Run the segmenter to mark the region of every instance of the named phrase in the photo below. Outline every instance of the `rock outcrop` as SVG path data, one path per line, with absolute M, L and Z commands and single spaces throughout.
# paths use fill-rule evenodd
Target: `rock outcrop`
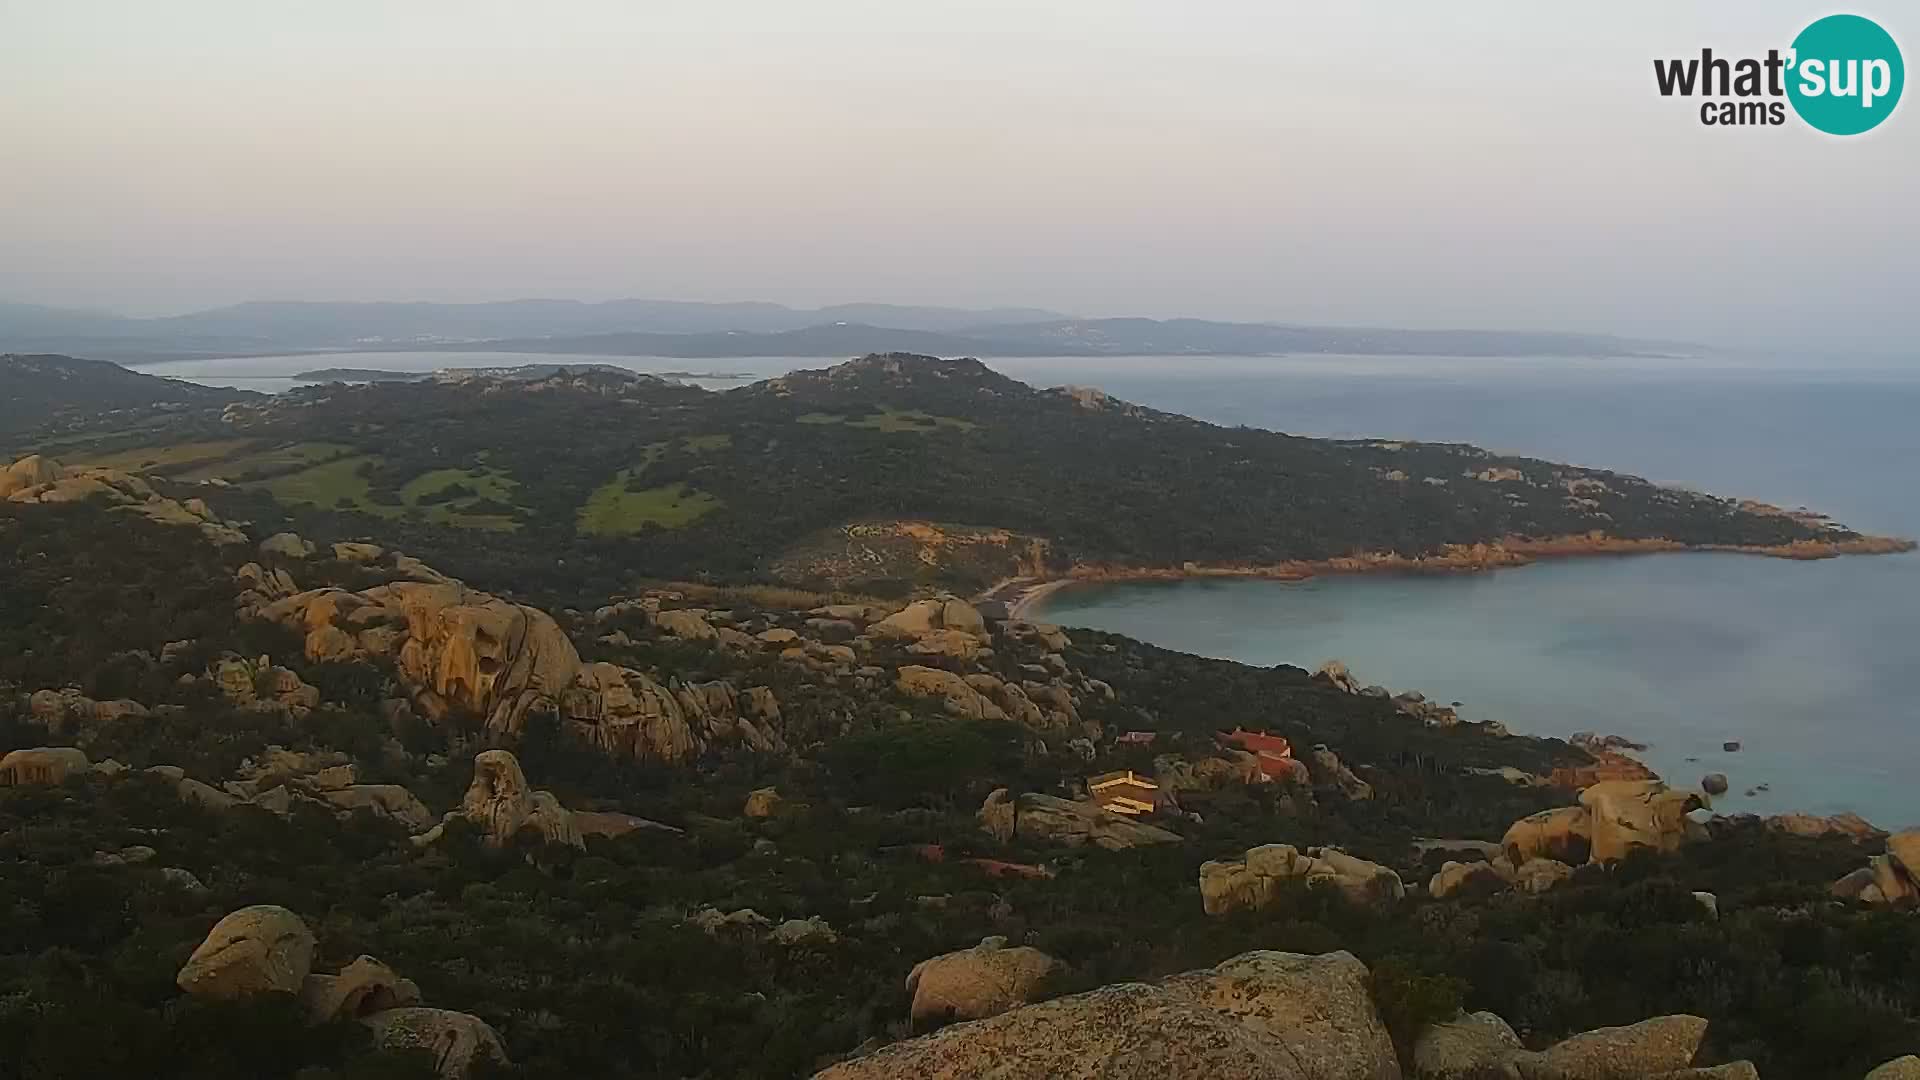
M 970 660 L 991 655 L 991 637 L 981 613 L 967 602 L 952 596 L 939 597 L 917 601 L 874 622 L 866 628 L 866 634 L 876 640 L 906 641 L 908 651 L 922 655 L 941 656 Z
M 104 467 L 64 466 L 52 458 L 35 455 L 18 460 L 0 474 L 0 497 L 12 502 L 48 505 L 92 501 L 110 504 L 115 510 L 138 514 L 158 524 L 197 528 L 206 540 L 221 545 L 245 544 L 248 537 L 231 525 L 218 519 L 201 499 L 189 499 L 186 504 L 159 494 L 145 479 L 122 471 Z
M 1418 1080 L 1758 1080 L 1750 1061 L 1697 1069 L 1690 1066 L 1706 1033 L 1707 1021 L 1696 1016 L 1678 1015 L 1658 1017 L 1627 1026 L 1597 1029 L 1571 1037 L 1542 1051 L 1526 1051 L 1510 1026 L 1498 1015 L 1481 1011 L 1423 1028 L 1413 1047 L 1411 1075 Z
M 1438 900 L 1461 894 L 1482 894 L 1505 889 L 1509 883 L 1489 861 L 1464 863 L 1448 861 L 1428 882 L 1428 894 Z
M 896 680 L 896 688 L 909 696 L 939 698 L 945 711 L 957 717 L 978 720 L 1003 720 L 1007 718 L 1005 711 L 959 674 L 941 669 L 915 665 L 900 667 Z
M 392 1050 L 424 1049 L 430 1053 L 435 1068 L 443 1080 L 461 1080 L 469 1074 L 476 1062 L 484 1058 L 503 1064 L 509 1063 L 504 1044 L 492 1027 L 476 1016 L 456 1011 L 407 1006 L 377 1013 L 364 1021 L 373 1033 L 375 1047 Z
M 311 1023 L 318 1025 L 342 1019 L 363 1019 L 377 1012 L 416 1005 L 421 1001 L 420 990 L 412 981 L 401 977 L 388 966 L 369 956 L 362 955 L 335 975 L 308 974 L 299 993 Z
M 1478 1080 L 1499 1075 L 1500 1065 L 1524 1049 L 1520 1040 L 1506 1020 L 1491 1012 L 1478 1012 L 1459 1016 L 1453 1020 L 1431 1025 L 1421 1031 L 1413 1046 L 1411 1071 L 1416 1080 Z
M 1544 858 L 1569 863 L 1584 863 L 1591 857 L 1591 822 L 1589 810 L 1582 805 L 1541 811 L 1521 819 L 1508 828 L 1500 844 L 1508 861 L 1517 866 L 1531 859 Z
M 1866 866 L 1851 872 L 1835 882 L 1831 892 L 1837 897 L 1874 905 L 1906 909 L 1920 906 L 1920 829 L 1911 829 L 1887 837 L 1885 853 L 1868 858 Z M 0 771 L 4 771 L 4 763 L 0 763 Z
M 1052 956 L 1030 946 L 1008 947 L 1004 937 L 988 937 L 974 947 L 929 958 L 914 966 L 906 980 L 906 991 L 912 997 L 911 1020 L 917 1024 L 932 1021 L 983 1019 L 1032 1002 L 1060 966 Z
M 618 757 L 676 762 L 701 754 L 714 744 L 738 744 L 762 752 L 784 752 L 777 699 L 765 686 L 739 690 L 726 682 L 662 685 L 643 673 L 611 663 L 584 664 L 570 639 L 548 613 L 473 590 L 422 567 L 409 570 L 405 556 L 393 556 L 392 572 L 413 577 L 357 592 L 330 588 L 296 592 L 285 570 L 268 571 L 253 563 L 240 569 L 242 611 L 301 633 L 307 658 L 316 662 L 360 659 L 389 661 L 418 713 L 439 724 L 457 716 L 475 719 L 491 734 L 515 737 L 533 712 L 555 714 L 568 732 Z M 687 633 L 694 621 L 713 631 L 701 614 L 684 611 Z
M 198 997 L 229 999 L 261 993 L 300 994 L 310 971 L 316 939 L 297 914 L 275 905 L 257 905 L 236 910 L 220 920 L 178 973 L 176 981 L 181 990 Z
M 1798 836 L 1815 837 L 1830 835 L 1842 835 L 1861 842 L 1883 839 L 1888 834 L 1857 814 L 1847 813 L 1830 816 L 1822 816 L 1800 813 L 1790 813 L 1766 818 L 1765 823 L 1768 828 Z
M 523 829 L 535 829 L 545 842 L 584 847 L 584 841 L 572 816 L 549 791 L 530 789 L 518 760 L 510 751 L 486 750 L 475 756 L 474 775 L 459 810 L 448 813 L 446 821 L 463 818 L 479 828 L 489 846 L 500 847 L 510 843 Z M 412 839 L 418 847 L 437 842 L 444 833 L 445 822 Z
M 1401 1076 L 1389 1037 L 1368 994 L 1368 970 L 1345 951 L 1316 956 L 1251 951 L 1212 968 L 1171 977 L 1158 984 L 1121 984 L 1021 1008 L 892 1046 L 822 1071 L 821 1080 L 875 1080 L 908 1076 L 929 1080 L 953 1080 L 990 1075 L 1003 1080 L 1126 1078 L 1184 1080 L 1397 1080 Z
M 1168 830 L 1117 816 L 1092 803 L 1073 801 L 1031 792 L 1015 797 L 1003 787 L 989 794 L 977 816 L 984 829 L 1003 841 L 1020 839 L 1055 842 L 1073 846 L 1090 843 L 1110 851 L 1145 845 L 1177 842 L 1182 838 Z
M 1868 1073 L 1863 1080 L 1920 1080 L 1920 1056 L 1907 1055 L 1880 1065 Z
M 1632 848 L 1644 847 L 1663 852 L 1673 852 L 1700 832 L 1686 815 L 1709 804 L 1705 796 L 1697 792 L 1673 790 L 1658 781 L 1609 781 L 1593 785 L 1580 794 L 1580 804 L 1589 810 L 1593 861 L 1603 863 L 1623 859 Z
M 1262 910 L 1275 901 L 1288 881 L 1299 881 L 1308 885 L 1335 887 L 1357 903 L 1385 906 L 1405 898 L 1405 887 L 1395 871 L 1330 847 L 1310 848 L 1303 852 L 1283 843 L 1249 848 L 1241 860 L 1204 862 L 1199 869 L 1199 884 L 1204 912 L 1213 916 L 1240 910 Z
M 1334 751 L 1324 745 L 1315 745 L 1307 760 L 1308 767 L 1316 786 L 1336 790 L 1350 800 L 1360 801 L 1369 800 L 1373 797 L 1372 787 L 1356 775 L 1349 767 L 1345 765 Z
M 1705 836 L 1705 827 L 1687 817 L 1690 812 L 1708 806 L 1708 798 L 1700 792 L 1671 789 L 1659 780 L 1611 780 L 1595 783 L 1581 792 L 1578 806 L 1543 811 L 1521 819 L 1508 829 L 1501 844 L 1506 860 L 1516 868 L 1540 857 L 1566 863 L 1584 862 L 1603 863 L 1620 860 L 1637 846 L 1668 853 Z
M 1709 1022 L 1697 1016 L 1673 1015 L 1654 1018 L 1630 1025 L 1597 1029 L 1569 1038 L 1542 1051 L 1517 1053 L 1508 1060 L 1521 1080 L 1646 1080 L 1689 1068 L 1705 1035 Z

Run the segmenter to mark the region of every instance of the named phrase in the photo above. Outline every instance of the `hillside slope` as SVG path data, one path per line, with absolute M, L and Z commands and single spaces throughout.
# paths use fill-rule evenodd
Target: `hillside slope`
M 112 363 L 53 355 L 0 354 L 0 435 L 101 414 L 126 411 L 141 413 L 157 408 L 215 406 L 255 396 L 243 392 L 209 387 L 141 374 Z M 133 416 L 118 418 L 130 422 Z
M 232 407 L 223 419 L 186 416 L 157 433 L 113 434 L 57 450 L 66 463 L 139 461 L 179 476 L 230 483 L 209 497 L 232 514 L 340 539 L 377 529 L 485 584 L 604 592 L 638 576 L 857 588 L 895 595 L 923 586 L 979 588 L 1009 576 L 1177 571 L 1187 565 L 1281 574 L 1376 565 L 1496 566 L 1547 553 L 1717 546 L 1807 557 L 1887 547 L 1819 519 L 1652 484 L 1632 476 L 1493 454 L 1467 445 L 1325 440 L 1217 426 L 1120 402 L 1093 391 L 1031 388 L 972 360 L 880 354 L 719 394 L 604 368 L 511 379 L 319 387 Z

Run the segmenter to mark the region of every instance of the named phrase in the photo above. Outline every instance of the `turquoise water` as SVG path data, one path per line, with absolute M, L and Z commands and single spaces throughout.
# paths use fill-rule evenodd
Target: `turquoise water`
M 1727 772 L 1734 789 L 1717 804 L 1725 812 L 1855 811 L 1887 828 L 1920 820 L 1920 554 L 1800 563 L 1733 555 L 1666 555 L 1554 562 L 1480 575 L 1335 577 L 1300 583 L 1213 580 L 1072 587 L 1048 598 L 1039 618 L 1120 632 L 1175 649 L 1260 664 L 1346 661 L 1364 680 L 1462 703 L 1469 718 L 1499 720 L 1515 731 L 1564 736 L 1578 730 L 1624 734 L 1650 744 L 1647 760 L 1666 777 L 1689 784 L 1708 771 Z M 1639 473 L 1659 480 L 1828 510 L 1859 529 L 1920 536 L 1920 376 L 1903 371 L 1735 371 L 1659 365 L 1552 367 L 1446 362 L 1425 370 L 1397 360 L 1378 370 L 1212 370 L 1169 362 L 1088 379 L 1123 397 L 1213 420 L 1320 435 L 1376 435 L 1462 441 Z

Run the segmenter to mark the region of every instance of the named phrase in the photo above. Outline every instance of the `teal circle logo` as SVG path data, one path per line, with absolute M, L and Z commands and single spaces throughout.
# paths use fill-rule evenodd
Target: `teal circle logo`
M 1904 65 L 1897 43 L 1880 25 L 1862 16 L 1843 14 L 1824 17 L 1807 26 L 1792 42 L 1793 56 L 1786 93 L 1797 114 L 1812 127 L 1832 135 L 1856 135 L 1872 129 L 1884 121 L 1898 103 L 1904 84 Z

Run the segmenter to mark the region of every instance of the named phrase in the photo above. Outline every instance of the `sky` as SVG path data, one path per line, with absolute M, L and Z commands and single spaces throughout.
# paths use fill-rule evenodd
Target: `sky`
M 886 0 L 552 0 L 498 4 L 487 0 L 0 0 L 0 299 L 158 314 L 254 299 L 495 299 L 540 296 L 1044 306 L 1077 314 L 1600 331 L 1756 347 L 1910 349 L 1920 334 L 1920 99 L 1864 137 L 1826 137 L 1805 126 L 1704 128 L 1695 102 L 1658 97 L 1653 58 L 1765 54 L 1831 8 L 1805 3 L 1281 3 L 1274 0 Z M 1879 0 L 1851 11 L 1876 18 L 1913 54 L 1920 49 L 1920 10 Z

